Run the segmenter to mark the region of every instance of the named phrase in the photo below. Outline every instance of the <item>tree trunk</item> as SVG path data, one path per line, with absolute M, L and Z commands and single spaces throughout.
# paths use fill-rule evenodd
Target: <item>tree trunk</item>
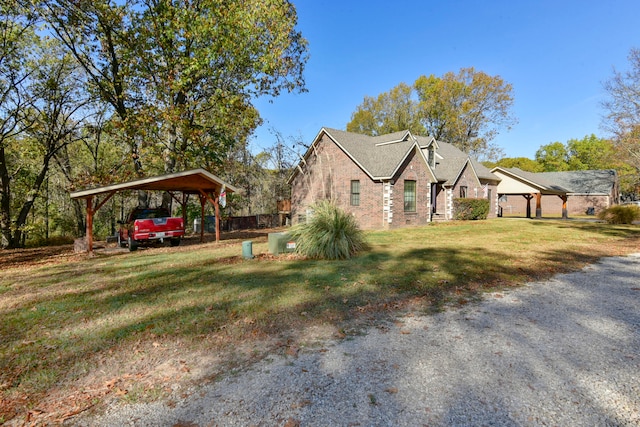
M 2 235 L 0 239 L 0 246 L 5 247 L 11 247 L 11 214 L 10 191 L 10 178 L 6 163 L 4 145 L 0 144 L 0 227 Z
M 26 199 L 21 208 L 15 223 L 15 227 L 12 240 L 10 242 L 10 247 L 19 247 L 24 246 L 23 233 L 22 228 L 26 223 L 27 218 L 32 208 L 48 172 L 49 167 L 49 163 L 51 156 L 47 155 L 44 159 L 42 168 L 35 181 Z

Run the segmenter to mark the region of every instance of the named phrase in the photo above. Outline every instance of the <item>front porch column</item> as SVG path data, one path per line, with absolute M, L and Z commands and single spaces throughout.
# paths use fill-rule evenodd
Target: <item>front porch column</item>
M 541 195 L 542 197 L 541 193 L 535 193 L 536 201 L 536 219 L 540 219 L 542 216 Z

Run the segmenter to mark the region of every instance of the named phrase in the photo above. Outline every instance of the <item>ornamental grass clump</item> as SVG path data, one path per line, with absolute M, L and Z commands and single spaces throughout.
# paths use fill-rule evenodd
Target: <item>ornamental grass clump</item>
M 631 224 L 635 221 L 640 220 L 640 208 L 636 206 L 626 206 L 616 205 L 608 208 L 602 211 L 598 214 L 598 218 L 605 221 L 610 224 Z
M 308 257 L 316 259 L 348 259 L 365 248 L 364 235 L 353 216 L 345 212 L 329 201 L 325 200 L 316 203 L 311 207 L 313 214 L 308 217 L 306 223 L 299 224 L 292 228 L 290 233 L 296 242 L 296 251 Z

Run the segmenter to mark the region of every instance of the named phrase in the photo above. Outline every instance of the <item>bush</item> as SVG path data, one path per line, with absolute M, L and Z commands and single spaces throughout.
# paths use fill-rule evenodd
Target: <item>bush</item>
M 486 219 L 490 209 L 490 204 L 488 199 L 457 198 L 453 200 L 454 219 L 459 220 L 471 220 Z
M 640 219 L 640 207 L 634 206 L 624 206 L 616 205 L 608 208 L 602 211 L 598 214 L 598 218 L 605 221 L 610 224 L 631 224 L 635 221 Z
M 353 216 L 345 212 L 326 199 L 316 203 L 311 207 L 313 214 L 307 217 L 307 222 L 293 226 L 290 233 L 296 242 L 296 251 L 311 258 L 320 259 L 347 259 L 365 248 L 364 235 Z

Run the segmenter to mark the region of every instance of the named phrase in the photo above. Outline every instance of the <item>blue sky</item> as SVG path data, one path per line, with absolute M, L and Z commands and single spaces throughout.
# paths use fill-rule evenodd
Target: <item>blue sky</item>
M 507 157 L 533 157 L 541 145 L 556 141 L 561 142 L 591 134 L 606 136 L 600 127 L 603 113 L 600 103 L 605 96 L 602 83 L 611 77 L 614 69 L 625 70 L 629 67 L 627 57 L 631 47 L 640 47 L 640 0 L 580 1 L 492 0 L 409 1 L 292 0 L 298 12 L 298 28 L 309 43 L 309 59 L 305 73 L 308 93 L 286 94 L 271 100 L 261 98 L 255 103 L 265 122 L 257 131 L 251 145 L 254 150 L 271 146 L 275 140 L 270 129 L 275 129 L 286 138 L 300 136 L 309 144 L 322 127 L 345 129 L 353 113 L 365 96 L 376 96 L 403 82 L 411 84 L 421 75 L 442 75 L 449 71 L 457 72 L 464 67 L 473 67 L 490 75 L 498 75 L 513 86 L 515 103 L 512 111 L 519 121 L 510 131 L 503 130 L 493 142 L 502 147 Z

